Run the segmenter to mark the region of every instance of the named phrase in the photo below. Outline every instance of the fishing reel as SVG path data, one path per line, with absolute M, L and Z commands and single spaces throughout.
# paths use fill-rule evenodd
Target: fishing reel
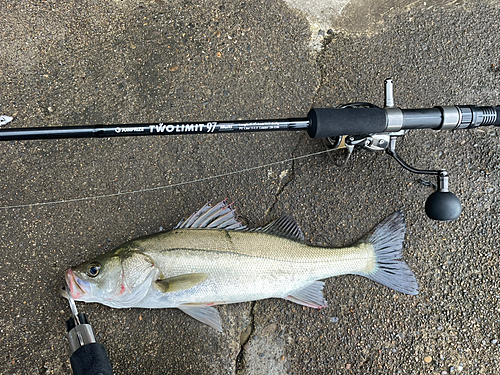
M 427 199 L 425 205 L 425 211 L 428 217 L 434 220 L 445 221 L 449 221 L 457 219 L 460 215 L 462 210 L 460 202 L 456 195 L 449 191 L 449 173 L 445 170 L 425 170 L 417 169 L 409 165 L 400 158 L 396 151 L 396 142 L 399 137 L 405 135 L 408 130 L 399 130 L 399 131 L 360 135 L 327 137 L 322 140 L 327 149 L 339 149 L 343 148 L 347 150 L 347 156 L 341 161 L 335 164 L 341 166 L 345 165 L 348 161 L 355 149 L 363 149 L 370 152 L 381 151 L 385 151 L 388 155 L 392 157 L 405 169 L 414 174 L 435 175 L 437 180 L 436 189 Z M 385 109 L 389 111 L 391 108 L 395 108 L 393 96 L 393 84 L 391 79 L 385 80 Z M 359 102 L 344 105 L 338 108 L 373 108 L 377 106 L 370 103 Z
M 410 129 L 456 130 L 461 129 L 472 129 L 482 126 L 500 126 L 500 106 L 480 106 L 470 105 L 436 106 L 432 108 L 403 109 L 394 106 L 392 80 L 385 80 L 385 107 L 381 108 L 369 103 L 353 103 L 337 108 L 311 108 L 306 118 L 271 119 L 251 120 L 195 122 L 120 124 L 102 124 L 79 126 L 16 128 L 0 129 L 0 141 L 73 138 L 141 136 L 155 136 L 201 134 L 282 131 L 306 130 L 311 138 L 322 138 L 329 149 L 346 148 L 349 154 L 341 164 L 345 164 L 356 147 L 371 151 L 384 151 L 391 156 L 404 168 L 413 173 L 433 175 L 437 178 L 436 190 L 427 200 L 425 207 L 427 215 L 432 219 L 445 221 L 457 219 L 462 211 L 458 198 L 448 190 L 449 175 L 445 170 L 418 170 L 405 163 L 395 152 L 397 138 L 404 135 Z M 0 115 L 0 127 L 12 121 L 12 117 Z

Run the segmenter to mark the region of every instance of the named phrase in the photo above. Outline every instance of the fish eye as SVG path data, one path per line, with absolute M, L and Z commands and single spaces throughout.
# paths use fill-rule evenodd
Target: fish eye
M 101 264 L 97 262 L 94 262 L 89 265 L 89 266 L 86 273 L 87 273 L 88 276 L 92 277 L 96 277 L 100 272 L 101 268 Z

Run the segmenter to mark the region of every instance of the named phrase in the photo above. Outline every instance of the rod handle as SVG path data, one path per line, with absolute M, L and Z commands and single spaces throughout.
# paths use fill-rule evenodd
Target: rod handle
M 70 358 L 71 365 L 74 375 L 113 375 L 113 371 L 104 347 L 102 344 L 96 342 L 82 346 L 73 353 Z
M 385 109 L 377 107 L 371 108 L 314 108 L 309 111 L 308 118 L 310 124 L 308 130 L 309 137 L 318 138 L 332 137 L 346 135 L 360 135 L 384 132 L 387 127 L 387 115 Z

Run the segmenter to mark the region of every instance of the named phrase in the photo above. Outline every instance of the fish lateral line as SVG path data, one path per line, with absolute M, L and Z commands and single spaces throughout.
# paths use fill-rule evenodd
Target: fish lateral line
M 189 252 L 210 253 L 220 255 L 235 255 L 243 257 L 252 258 L 264 259 L 287 263 L 297 264 L 298 260 L 268 256 L 261 254 L 253 254 L 246 252 L 240 252 L 232 250 L 195 249 L 194 248 L 174 248 L 170 249 L 158 250 L 158 253 L 181 251 Z M 337 250 L 339 251 L 346 250 L 355 250 L 359 248 L 355 247 L 319 247 L 307 245 L 303 245 L 308 248 L 303 253 L 304 259 L 300 259 L 300 263 L 307 264 L 321 264 L 329 261 L 328 259 L 308 260 L 306 252 L 309 250 L 331 251 L 333 254 L 324 254 L 327 255 L 335 256 L 334 252 Z M 375 258 L 375 254 L 371 256 L 350 256 L 349 261 L 356 261 L 371 260 Z

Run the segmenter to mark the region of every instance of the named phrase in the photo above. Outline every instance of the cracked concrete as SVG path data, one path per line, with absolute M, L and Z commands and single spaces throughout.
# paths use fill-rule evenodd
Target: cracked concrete
M 266 211 L 264 215 L 267 219 L 268 222 L 274 219 L 272 217 L 274 208 L 278 201 L 280 196 L 288 185 L 293 181 L 295 176 L 294 171 L 295 160 L 293 160 L 293 153 L 292 155 L 292 159 L 290 163 L 290 167 L 281 171 L 278 175 L 273 172 L 272 169 L 268 171 L 268 177 L 270 171 L 272 176 L 277 185 L 276 189 L 274 202 L 272 204 Z
M 240 338 L 240 351 L 236 357 L 235 372 L 237 374 L 247 374 L 247 363 L 249 362 L 248 355 L 249 347 L 249 343 L 255 330 L 255 322 L 254 309 L 257 301 L 252 301 L 249 316 L 250 321 L 241 333 Z
M 360 153 L 343 169 L 336 168 L 325 155 L 301 159 L 268 169 L 250 168 L 323 150 L 322 141 L 309 139 L 303 132 L 156 138 L 139 138 L 6 142 L 0 145 L 1 206 L 42 202 L 158 187 L 241 170 L 245 172 L 152 192 L 35 207 L 0 210 L 2 226 L 0 248 L 0 324 L 2 328 L 0 374 L 66 374 L 70 372 L 64 326 L 70 310 L 59 295 L 64 269 L 135 237 L 171 227 L 209 200 L 230 197 L 245 220 L 254 228 L 267 224 L 267 215 L 293 214 L 310 244 L 342 246 L 354 242 L 391 211 L 404 209 L 408 227 L 404 255 L 422 285 L 420 297 L 402 296 L 354 275 L 327 279 L 324 291 L 331 308 L 316 311 L 278 299 L 219 306 L 224 333 L 217 333 L 176 310 L 114 309 L 92 304 L 78 306 L 90 316 L 99 341 L 106 346 L 116 374 L 251 374 L 262 373 L 325 374 L 410 373 L 433 374 L 461 370 L 465 373 L 487 374 L 500 367 L 498 307 L 498 201 L 500 166 L 497 128 L 467 132 L 410 132 L 399 146 L 406 158 L 424 166 L 449 168 L 452 188 L 462 200 L 464 212 L 457 223 L 434 223 L 424 217 L 422 205 L 430 192 L 383 155 Z M 0 42 L 4 58 L 0 60 L 1 112 L 17 117 L 11 126 L 51 126 L 104 123 L 304 117 L 311 106 L 330 106 L 364 99 L 382 105 L 383 78 L 394 77 L 396 101 L 403 107 L 474 103 L 499 104 L 498 81 L 500 42 L 495 32 L 500 15 L 497 2 L 427 2 L 351 0 L 322 31 L 329 37 L 318 55 L 310 51 L 311 28 L 308 16 L 279 1 L 128 1 L 32 2 L 0 1 L 3 17 Z
M 273 217 L 273 210 L 275 206 L 278 202 L 280 196 L 288 185 L 294 181 L 295 175 L 295 152 L 298 146 L 301 141 L 299 140 L 295 145 L 292 150 L 288 168 L 281 167 L 277 170 L 270 168 L 268 171 L 268 179 L 271 179 L 271 183 L 277 185 L 276 190 L 274 202 L 266 210 L 264 216 L 267 220 L 268 223 L 277 217 Z M 319 90 L 318 86 L 315 91 Z M 284 165 L 281 162 L 280 165 Z M 278 171 L 280 171 L 278 175 Z M 283 213 L 279 214 L 282 215 Z
M 275 319 L 266 317 L 259 312 L 259 302 L 257 301 L 254 306 L 255 309 L 251 332 L 242 347 L 242 355 L 240 365 L 237 369 L 237 374 L 245 375 L 254 374 L 271 374 L 276 375 L 289 373 L 290 368 L 290 364 L 285 354 L 285 347 L 291 338 L 286 338 L 285 331 L 280 328 Z

